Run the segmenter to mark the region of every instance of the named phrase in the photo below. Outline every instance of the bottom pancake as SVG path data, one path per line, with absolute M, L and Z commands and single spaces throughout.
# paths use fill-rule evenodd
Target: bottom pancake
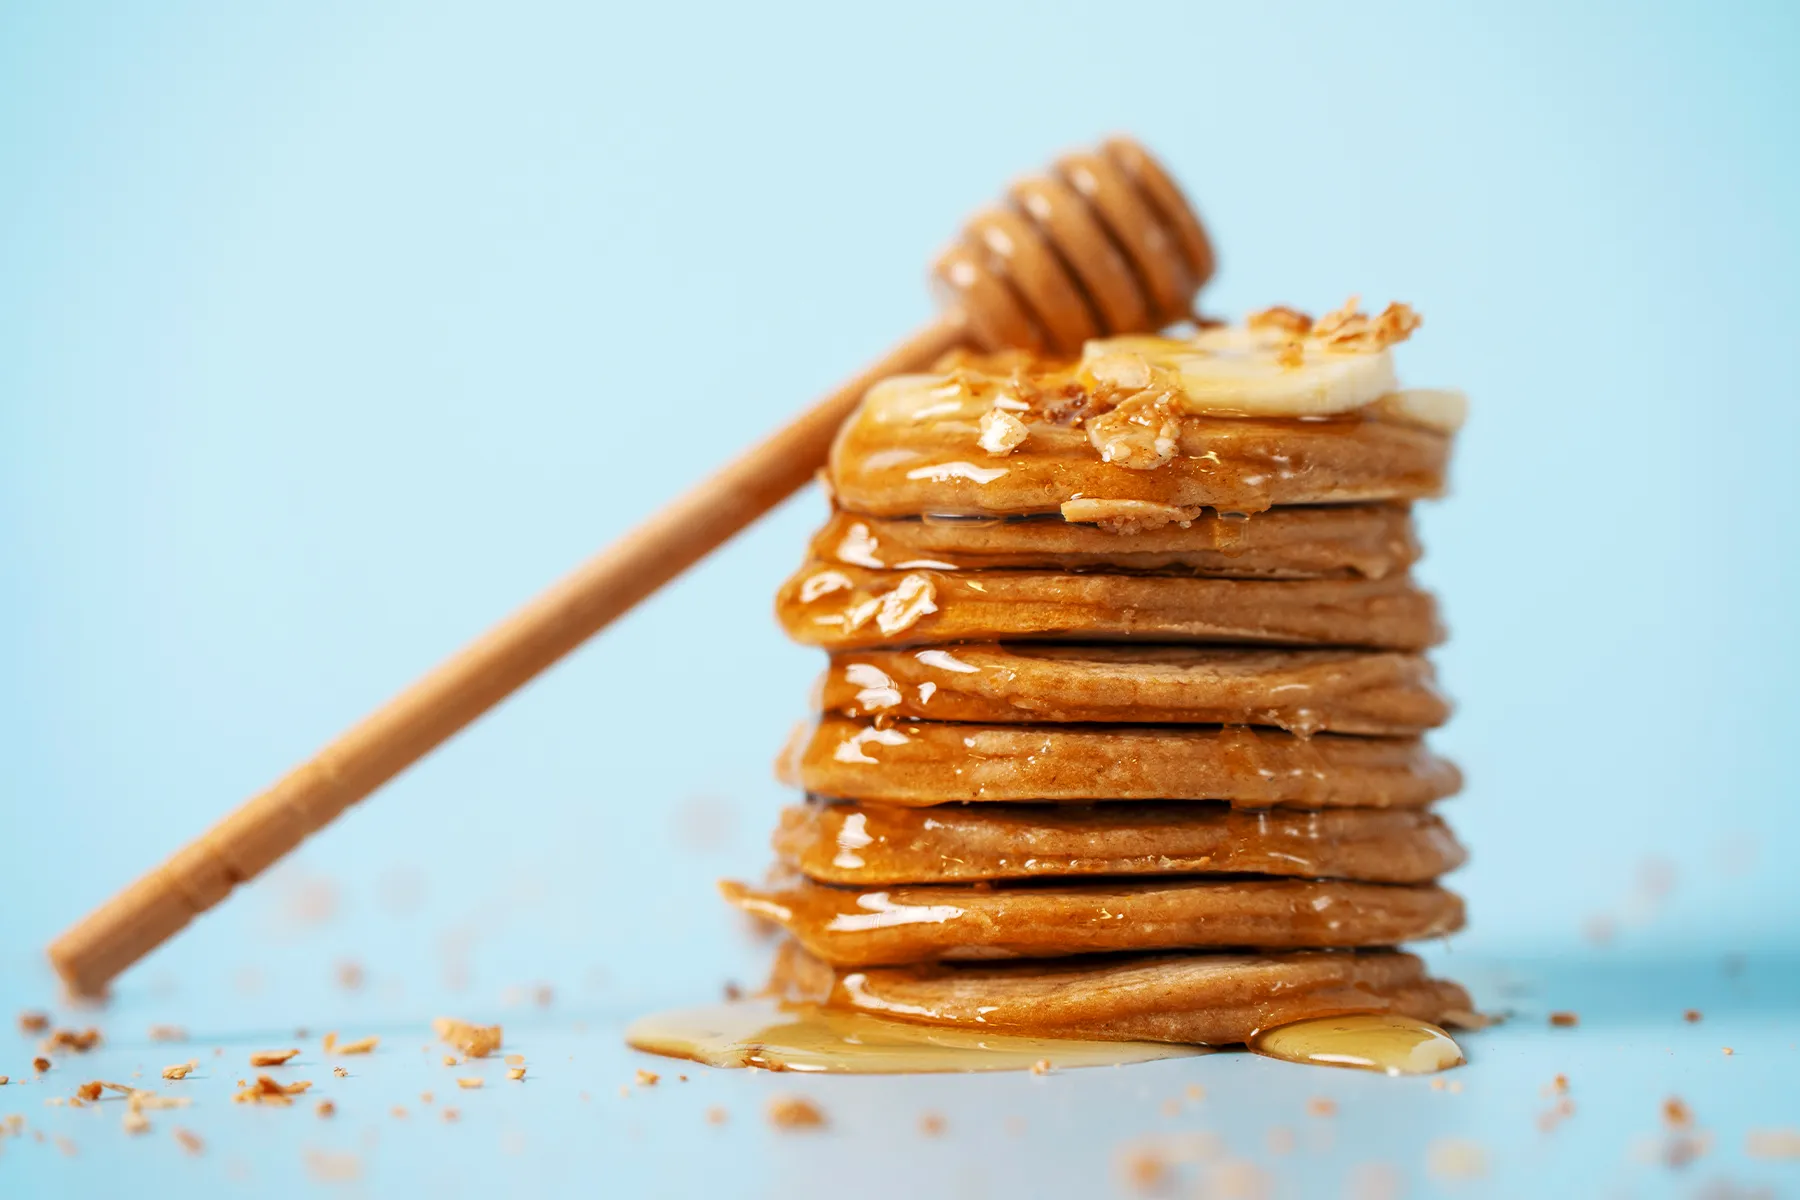
M 748 913 L 774 921 L 817 957 L 838 966 L 895 965 L 936 961 L 1043 957 L 1101 953 L 1251 947 L 1278 949 L 1378 947 L 1455 932 L 1463 923 L 1462 899 L 1441 887 L 1282 879 L 1165 879 L 1147 883 L 1100 882 L 1062 886 L 901 886 L 875 891 L 827 886 L 794 876 L 761 888 L 726 880 L 719 887 L 728 901 Z
M 1460 866 L 1466 855 L 1441 817 L 1419 810 L 1240 811 L 1221 804 L 1071 806 L 991 805 L 918 808 L 876 804 L 814 804 L 785 808 L 772 842 L 779 858 L 817 882 L 854 885 L 1216 873 L 1334 878 L 1386 883 L 1424 883 Z
M 779 953 L 769 987 L 779 995 L 913 1022 L 984 1029 L 1012 1034 L 1104 1040 L 1140 1040 L 1220 1045 L 1245 1043 L 1256 1031 L 1300 1020 L 1359 1012 L 1390 1012 L 1440 1024 L 1475 1023 L 1470 996 L 1459 984 L 1430 978 L 1416 955 L 1392 951 L 1319 951 L 1278 954 L 1201 954 L 994 964 L 834 969 L 788 942 Z

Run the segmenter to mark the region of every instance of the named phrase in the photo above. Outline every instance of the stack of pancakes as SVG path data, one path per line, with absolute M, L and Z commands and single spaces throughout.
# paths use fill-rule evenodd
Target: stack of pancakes
M 1442 637 L 1433 602 L 1407 574 L 1418 555 L 1409 503 L 1441 492 L 1461 398 L 1398 389 L 1389 350 L 1418 323 L 1402 305 L 1370 318 L 1349 307 L 1317 322 L 1285 308 L 1187 339 L 1135 338 L 1093 343 L 1074 364 L 1011 356 L 951 361 L 939 375 L 894 378 L 874 388 L 839 436 L 828 473 L 834 512 L 777 602 L 789 635 L 831 652 L 813 721 L 800 731 L 781 768 L 808 798 L 785 812 L 773 840 L 780 864 L 766 885 L 724 884 L 731 902 L 788 930 L 775 982 L 792 995 L 909 1020 L 1056 1036 L 1231 1044 L 1273 1024 L 1352 1011 L 1391 1011 L 1441 1023 L 1469 1010 L 1468 996 L 1393 946 L 1458 930 L 1463 904 L 1435 882 L 1465 855 L 1431 805 L 1459 789 L 1460 773 L 1421 741 L 1449 713 L 1422 652 Z

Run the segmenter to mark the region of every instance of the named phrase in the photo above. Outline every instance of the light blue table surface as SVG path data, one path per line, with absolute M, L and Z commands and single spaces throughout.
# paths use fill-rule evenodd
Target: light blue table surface
M 1800 1130 L 1800 879 L 1794 778 L 1800 329 L 1799 10 L 1788 4 L 612 6 L 98 3 L 0 5 L 0 1013 L 59 1003 L 41 949 L 57 931 L 451 650 L 929 315 L 921 268 L 970 210 L 1059 149 L 1127 128 L 1161 152 L 1195 197 L 1222 248 L 1212 310 L 1405 298 L 1428 322 L 1400 357 L 1409 381 L 1462 385 L 1474 398 L 1450 500 L 1424 513 L 1425 565 L 1455 633 L 1437 660 L 1461 711 L 1437 741 L 1471 781 L 1446 811 L 1471 848 L 1468 931 L 1430 954 L 1510 1022 L 1470 1038 L 1459 1090 L 1224 1054 L 1130 1068 L 995 1077 L 816 1079 L 657 1067 L 620 1045 L 629 1018 L 754 980 L 766 955 L 714 897 L 715 877 L 758 873 L 782 793 L 767 773 L 820 660 L 780 639 L 769 601 L 823 510 L 812 493 L 788 505 L 123 978 L 98 1023 L 106 1045 L 30 1083 L 31 1041 L 0 1028 L 0 1114 L 23 1113 L 28 1132 L 0 1144 L 0 1195 L 408 1195 L 1099 1196 L 1127 1187 L 1119 1163 L 1142 1150 L 1182 1158 L 1168 1191 L 1183 1195 L 1734 1196 L 1800 1192 L 1800 1160 L 1751 1154 L 1753 1130 Z M 193 1053 L 192 1106 L 128 1137 L 116 1101 L 90 1111 L 45 1105 L 87 1078 L 146 1078 Z M 503 1021 L 531 1076 L 460 1092 L 427 1032 L 438 1014 Z M 249 1051 L 292 1043 L 336 1118 L 229 1103 Z M 787 1091 L 813 1096 L 831 1117 L 821 1134 L 776 1133 L 762 1109 Z M 317 1049 L 322 1030 L 384 1038 L 338 1079 Z M 1673 1095 L 1693 1109 L 1692 1162 L 1674 1168 L 1661 1107 Z M 1544 1088 L 1561 1072 L 1575 1112 L 1546 1133 Z M 194 1051 L 146 1041 L 156 1022 L 186 1026 Z M 206 1140 L 196 1159 L 171 1137 L 179 1124 Z M 665 1082 L 618 1094 L 646 1064 Z

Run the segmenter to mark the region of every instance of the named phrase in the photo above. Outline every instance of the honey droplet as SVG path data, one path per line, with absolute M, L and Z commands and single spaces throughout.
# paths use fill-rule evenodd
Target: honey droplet
M 1433 1024 L 1393 1013 L 1367 1013 L 1308 1019 L 1260 1031 L 1251 1038 L 1250 1048 L 1257 1053 L 1293 1062 L 1371 1070 L 1391 1075 L 1430 1074 L 1465 1063 L 1463 1052 L 1445 1030 Z
M 897 1021 L 865 1014 L 758 998 L 663 1013 L 639 1019 L 627 1030 L 626 1041 L 638 1050 L 720 1066 L 825 1073 L 872 1074 L 1029 1070 L 1047 1059 L 1053 1069 L 1133 1063 L 1209 1053 L 1208 1047 L 1162 1043 L 1041 1038 Z

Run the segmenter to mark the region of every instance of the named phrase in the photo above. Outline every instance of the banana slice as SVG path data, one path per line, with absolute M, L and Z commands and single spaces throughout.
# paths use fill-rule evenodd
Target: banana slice
M 1383 396 L 1371 406 L 1373 411 L 1387 418 L 1417 425 L 1446 434 L 1456 433 L 1466 420 L 1469 402 L 1465 393 L 1454 389 L 1401 389 Z
M 1188 340 L 1153 337 L 1129 337 L 1093 340 L 1084 346 L 1080 372 L 1122 388 L 1142 387 L 1137 377 L 1147 373 L 1141 363 L 1174 374 L 1181 390 L 1172 402 L 1177 410 L 1190 415 L 1298 417 L 1344 413 L 1370 404 L 1398 388 L 1392 356 L 1388 350 L 1336 351 L 1309 339 L 1297 339 L 1279 330 L 1232 327 L 1207 330 Z

